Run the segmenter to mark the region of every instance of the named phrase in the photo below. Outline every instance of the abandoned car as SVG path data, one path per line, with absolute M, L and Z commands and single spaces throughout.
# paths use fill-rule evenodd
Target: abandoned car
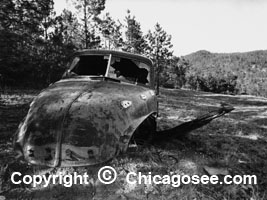
M 63 76 L 61 80 L 51 85 L 40 93 L 33 101 L 26 117 L 20 125 L 15 137 L 15 149 L 20 151 L 24 157 L 29 163 L 50 166 L 70 166 L 93 165 L 106 161 L 112 158 L 121 151 L 125 151 L 133 134 L 144 121 L 153 124 L 149 128 L 156 130 L 155 119 L 157 111 L 157 99 L 154 90 L 154 73 L 151 60 L 142 56 L 117 51 L 101 50 L 84 50 L 76 53 L 68 70 Z
M 131 139 L 139 135 L 149 138 L 152 132 L 155 137 L 150 141 L 165 138 L 172 137 L 174 133 L 181 132 L 186 132 L 192 129 L 197 128 L 220 116 L 234 109 L 230 106 L 224 106 L 217 111 L 178 126 L 166 131 L 156 132 L 156 118 L 158 110 L 157 96 L 154 89 L 155 88 L 154 69 L 151 60 L 142 56 L 119 51 L 103 50 L 84 50 L 76 53 L 68 69 L 64 74 L 61 80 L 51 85 L 40 93 L 32 102 L 27 115 L 19 127 L 15 135 L 14 142 L 14 149 L 31 164 L 42 165 L 53 167 L 60 166 L 80 166 L 100 164 L 111 159 L 119 153 L 126 151 Z

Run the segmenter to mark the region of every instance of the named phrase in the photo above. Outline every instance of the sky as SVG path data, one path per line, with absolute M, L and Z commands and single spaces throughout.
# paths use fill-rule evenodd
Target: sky
M 113 19 L 119 19 L 122 23 L 126 14 L 126 10 L 129 9 L 136 19 L 141 24 L 141 28 L 144 34 L 149 30 L 154 30 L 154 26 L 158 22 L 168 34 L 172 35 L 172 40 L 174 55 L 179 56 L 186 55 L 201 50 L 220 53 L 243 52 L 258 50 L 267 50 L 267 0 L 106 0 L 105 10 L 103 12 L 109 12 Z M 55 9 L 58 14 L 65 8 L 71 9 L 70 3 L 66 3 L 66 0 L 54 0 L 55 4 Z

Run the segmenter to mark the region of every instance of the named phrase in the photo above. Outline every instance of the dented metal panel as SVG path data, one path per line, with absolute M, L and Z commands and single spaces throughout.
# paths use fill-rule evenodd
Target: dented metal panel
M 89 79 L 85 80 L 68 79 L 68 80 L 60 81 L 51 86 L 36 97 L 31 106 L 28 114 L 25 120 L 19 129 L 16 143 L 22 146 L 25 159 L 31 163 L 40 165 L 55 166 L 69 166 L 92 165 L 107 161 L 112 158 L 120 151 L 125 151 L 132 135 L 136 128 L 151 114 L 157 112 L 156 101 L 156 97 L 151 89 L 145 87 L 106 80 L 93 81 Z

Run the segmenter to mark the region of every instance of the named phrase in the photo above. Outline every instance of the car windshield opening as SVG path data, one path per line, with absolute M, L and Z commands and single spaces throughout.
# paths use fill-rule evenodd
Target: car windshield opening
M 150 81 L 150 66 L 140 61 L 134 59 L 114 56 L 110 54 L 105 55 L 85 55 L 79 56 L 74 58 L 71 64 L 69 75 L 88 76 L 103 76 L 123 81 L 128 82 L 138 83 L 148 85 Z
M 91 55 L 87 56 L 82 56 L 74 58 L 74 59 L 71 66 L 71 72 L 72 72 L 78 75 L 82 75 L 89 76 L 87 75 L 98 76 L 104 76 L 106 71 L 108 62 L 108 58 L 106 56 L 102 55 Z

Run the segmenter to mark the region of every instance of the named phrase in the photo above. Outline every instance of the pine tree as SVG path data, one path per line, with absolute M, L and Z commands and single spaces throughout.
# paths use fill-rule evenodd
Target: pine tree
M 184 57 L 178 58 L 179 57 L 174 57 L 172 60 L 172 71 L 174 75 L 175 73 L 175 87 L 180 88 L 184 86 L 185 86 L 186 82 L 186 73 L 189 69 L 190 68 L 190 64 L 188 60 L 187 61 Z
M 76 45 L 74 46 L 78 47 L 77 35 L 81 35 L 82 34 L 79 28 L 79 24 L 78 20 L 74 14 L 71 11 L 64 9 L 61 15 L 57 17 L 57 21 L 56 19 L 57 25 L 57 30 L 61 30 L 59 32 L 61 35 L 63 41 L 62 42 L 62 43 L 68 45 L 66 44 Z
M 83 36 L 80 41 L 84 44 L 83 47 L 86 48 L 91 48 L 97 46 L 100 42 L 100 37 L 96 35 L 95 30 L 96 26 L 95 23 L 94 23 L 97 17 L 101 12 L 101 11 L 105 9 L 105 0 L 73 0 L 72 2 L 74 3 L 76 10 L 77 8 L 78 13 L 82 13 L 83 16 L 82 16 L 81 20 L 82 22 Z
M 1 47 L 0 58 L 1 66 L 5 66 L 1 69 L 0 73 L 5 76 L 8 84 L 16 84 L 16 82 L 24 82 L 29 80 L 29 76 L 35 77 L 37 73 L 39 65 L 35 65 L 37 60 L 42 56 L 36 57 L 36 50 L 35 45 L 39 38 L 44 35 L 44 29 L 43 25 L 46 18 L 50 15 L 53 8 L 53 1 L 51 0 L 38 1 L 38 0 L 4 0 L 0 2 L 0 39 Z
M 155 30 L 152 32 L 149 30 L 147 35 L 145 35 L 146 40 L 147 44 L 145 47 L 145 54 L 151 58 L 154 62 L 156 66 L 156 71 L 157 89 L 156 87 L 157 92 L 159 92 L 160 78 L 162 71 L 166 68 L 169 63 L 171 58 L 172 58 L 173 51 L 170 49 L 174 46 L 171 43 L 171 36 L 167 34 L 165 30 L 164 31 L 158 22 L 155 26 Z
M 117 49 L 122 46 L 123 41 L 122 36 L 121 29 L 122 25 L 118 20 L 117 22 L 113 19 L 112 18 L 109 13 L 106 13 L 101 20 L 100 17 L 97 21 L 98 23 L 98 27 L 101 33 L 105 39 L 104 42 L 104 48 L 107 49 Z
M 74 15 L 69 11 L 64 9 L 61 15 L 54 18 L 50 19 L 53 23 L 50 27 L 52 31 L 48 32 L 48 40 L 44 40 L 45 46 L 42 53 L 43 55 L 47 55 L 42 65 L 44 67 L 41 71 L 44 75 L 45 79 L 48 84 L 55 81 L 60 78 L 66 68 L 65 64 L 70 60 L 68 60 L 71 55 L 76 48 L 76 37 L 75 39 L 78 23 L 78 22 Z
M 132 16 L 130 10 L 127 10 L 127 15 L 125 18 L 126 25 L 125 26 L 126 30 L 125 32 L 126 40 L 124 44 L 125 47 L 124 50 L 129 52 L 141 54 L 144 52 L 145 44 L 146 46 L 145 40 L 142 33 L 140 23 L 136 21 L 135 16 Z

